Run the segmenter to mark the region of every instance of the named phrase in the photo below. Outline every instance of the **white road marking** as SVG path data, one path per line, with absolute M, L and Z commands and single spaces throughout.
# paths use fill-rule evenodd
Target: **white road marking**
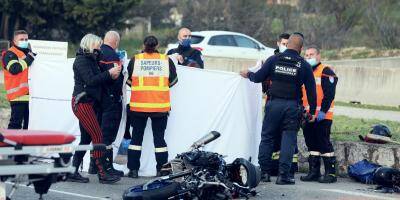
M 367 194 L 356 192 L 349 191 L 337 189 L 320 189 L 323 191 L 333 192 L 338 193 L 351 195 L 356 196 L 360 196 L 370 198 L 386 200 L 397 200 L 400 198 L 395 198 L 380 196 Z
M 48 190 L 51 192 L 53 192 L 63 194 L 79 197 L 86 198 L 95 199 L 104 200 L 108 200 L 111 198 L 97 197 L 86 195 L 81 194 L 73 193 L 62 191 L 51 189 Z M 19 187 L 21 186 L 26 187 L 34 189 L 33 186 L 27 186 L 22 184 L 18 184 L 18 188 Z M 9 182 L 5 182 L 8 184 L 12 185 L 14 183 Z

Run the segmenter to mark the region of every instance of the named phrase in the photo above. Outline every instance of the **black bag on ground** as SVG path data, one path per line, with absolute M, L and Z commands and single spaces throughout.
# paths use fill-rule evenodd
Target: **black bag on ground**
M 380 167 L 375 171 L 373 179 L 376 184 L 384 188 L 390 188 L 394 190 L 396 192 L 400 192 L 400 170 L 394 168 L 388 167 Z

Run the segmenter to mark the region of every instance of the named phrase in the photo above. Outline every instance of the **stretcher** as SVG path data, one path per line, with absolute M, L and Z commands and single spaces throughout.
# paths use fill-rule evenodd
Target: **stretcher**
M 74 145 L 75 136 L 65 133 L 49 131 L 15 130 L 0 129 L 0 178 L 1 182 L 9 182 L 13 184 L 11 191 L 7 196 L 7 199 L 11 199 L 12 196 L 17 189 L 19 185 L 24 183 L 33 184 L 35 192 L 39 194 L 39 199 L 42 199 L 42 195 L 47 193 L 52 183 L 60 181 L 65 181 L 69 173 L 73 173 L 75 169 L 72 165 L 72 156 L 75 151 L 100 150 L 105 150 L 105 145 Z

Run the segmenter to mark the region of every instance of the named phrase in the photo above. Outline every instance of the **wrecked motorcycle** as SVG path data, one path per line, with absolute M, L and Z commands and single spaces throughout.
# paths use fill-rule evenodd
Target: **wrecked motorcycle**
M 241 197 L 249 198 L 256 195 L 255 187 L 260 183 L 260 169 L 247 160 L 239 157 L 229 164 L 226 163 L 223 156 L 218 153 L 200 150 L 203 146 L 219 137 L 220 133 L 213 131 L 193 144 L 188 152 L 181 153 L 163 167 L 162 172 L 170 174 L 152 180 L 144 184 L 131 187 L 123 193 L 123 200 L 153 199 L 200 199 L 204 200 L 209 199 L 229 199 Z

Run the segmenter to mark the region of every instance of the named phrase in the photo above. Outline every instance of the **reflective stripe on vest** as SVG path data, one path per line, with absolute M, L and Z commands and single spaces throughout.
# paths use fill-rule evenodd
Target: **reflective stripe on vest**
M 317 100 L 317 106 L 315 115 L 317 116 L 321 108 L 322 101 L 324 97 L 321 81 L 322 73 L 325 67 L 327 67 L 322 64 L 321 64 L 317 66 L 317 67 L 313 72 L 316 84 Z M 332 120 L 333 118 L 334 105 L 334 101 L 333 100 L 329 109 L 326 114 L 325 119 Z M 306 93 L 304 86 L 303 87 L 302 89 L 303 93 L 303 106 L 304 106 L 306 111 L 309 111 L 309 106 Z
M 138 112 L 166 112 L 170 111 L 170 107 L 169 76 L 169 68 L 168 57 L 162 54 L 156 53 L 148 54 L 150 53 L 143 53 L 135 55 L 135 61 L 132 76 L 130 110 Z
M 8 62 L 6 66 L 6 70 L 4 70 L 4 84 L 5 86 L 7 99 L 10 101 L 28 101 L 30 96 L 26 96 L 29 94 L 28 75 L 28 66 L 24 59 L 26 57 L 24 53 L 13 46 L 7 51 L 12 51 L 16 56 L 17 54 L 18 60 L 12 60 Z M 22 67 L 22 72 L 18 73 L 19 74 L 14 75 L 9 72 L 10 67 L 15 63 L 19 63 Z

